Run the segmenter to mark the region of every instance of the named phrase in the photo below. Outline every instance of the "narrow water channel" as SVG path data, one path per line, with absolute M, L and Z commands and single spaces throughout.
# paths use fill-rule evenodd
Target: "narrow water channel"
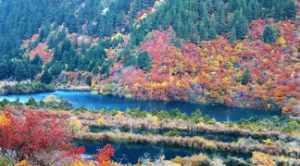
M 111 144 L 115 150 L 115 154 L 113 158 L 114 161 L 125 164 L 132 163 L 130 164 L 135 164 L 145 159 L 153 161 L 162 158 L 167 160 L 171 160 L 177 157 L 189 157 L 193 155 L 197 155 L 202 154 L 206 155 L 211 158 L 220 157 L 226 160 L 234 159 L 245 160 L 249 160 L 251 155 L 243 154 L 232 154 L 224 152 L 197 150 L 190 148 L 186 148 L 171 146 L 156 145 L 152 144 L 138 143 L 123 142 L 113 141 L 114 142 L 108 141 L 101 141 L 79 140 L 75 140 L 73 145 L 85 147 L 86 151 L 83 157 L 91 160 L 95 160 L 95 154 L 102 148 L 107 144 Z
M 157 145 L 149 144 L 142 144 L 123 142 L 118 142 L 98 141 L 76 140 L 78 141 L 74 141 L 74 145 L 81 146 L 85 147 L 86 151 L 86 153 L 85 151 L 86 156 L 91 156 L 96 154 L 98 150 L 104 147 L 105 145 L 110 144 L 112 145 L 116 152 L 114 157 L 113 158 L 114 161 L 126 164 L 130 163 L 134 164 L 143 159 L 149 159 L 154 160 L 158 159 L 163 156 L 164 156 L 165 159 L 172 159 L 176 157 L 177 156 L 185 157 L 186 156 L 191 156 L 191 155 L 200 153 L 200 151 L 195 151 L 197 150 L 190 149 L 171 147 L 165 147 Z M 89 159 L 93 159 L 92 157 Z

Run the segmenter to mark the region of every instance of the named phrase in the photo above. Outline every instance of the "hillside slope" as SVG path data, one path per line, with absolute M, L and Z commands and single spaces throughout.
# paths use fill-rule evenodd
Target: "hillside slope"
M 293 0 L 184 0 L 116 0 L 112 1 L 104 0 L 65 0 L 61 1 L 45 0 L 37 2 L 33 0 L 0 1 L 0 32 L 0 52 L 2 57 L 0 61 L 0 67 L 6 70 L 0 71 L 0 79 L 30 80 L 40 80 L 45 83 L 76 85 L 87 84 L 99 92 L 141 99 L 170 100 L 181 100 L 200 103 L 215 103 L 241 107 L 259 107 L 267 109 L 276 109 L 280 108 L 287 112 L 299 115 L 300 95 L 300 86 L 299 27 L 297 2 Z

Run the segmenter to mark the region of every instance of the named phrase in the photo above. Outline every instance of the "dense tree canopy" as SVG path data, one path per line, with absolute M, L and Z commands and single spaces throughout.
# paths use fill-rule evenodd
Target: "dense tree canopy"
M 214 39 L 217 34 L 223 34 L 232 31 L 231 34 L 236 36 L 238 39 L 242 39 L 247 35 L 248 29 L 248 23 L 259 18 L 274 18 L 278 20 L 290 19 L 294 19 L 296 15 L 296 3 L 292 0 L 286 1 L 282 0 L 274 2 L 261 0 L 231 0 L 227 1 L 201 0 L 202 1 L 194 0 L 187 0 L 185 1 L 177 0 L 166 1 L 156 7 L 157 12 L 151 13 L 146 18 L 141 21 L 140 25 L 135 27 L 135 29 L 132 33 L 132 43 L 136 44 L 142 41 L 146 33 L 154 29 L 161 28 L 166 29 L 170 26 L 172 26 L 178 36 L 194 42 L 201 40 Z
M 130 0 L 126 1 L 122 0 L 109 1 L 105 0 L 70 0 L 55 1 L 43 0 L 39 1 L 33 0 L 13 0 L 0 2 L 0 12 L 0 53 L 3 58 L 0 64 L 7 72 L 0 73 L 0 79 L 14 78 L 18 80 L 33 79 L 41 72 L 58 75 L 63 71 L 86 71 L 103 74 L 107 74 L 113 62 L 107 58 L 106 51 L 110 48 L 116 49 L 125 45 L 128 41 L 122 34 L 129 36 L 129 45 L 126 46 L 131 55 L 122 56 L 125 66 L 136 65 L 145 70 L 149 70 L 151 63 L 145 61 L 151 60 L 145 55 L 139 54 L 131 50 L 137 47 L 152 30 L 159 29 L 165 30 L 172 27 L 178 38 L 196 43 L 217 38 L 220 34 L 226 36 L 233 42 L 247 37 L 251 21 L 260 18 L 264 19 L 273 18 L 277 20 L 295 19 L 297 10 L 295 2 L 291 0 L 268 1 L 264 0 L 231 0 L 227 1 L 219 0 L 183 0 Z M 263 40 L 270 43 L 275 43 L 274 33 L 267 28 Z M 36 58 L 33 63 L 23 58 L 29 53 L 31 60 L 40 55 L 44 63 L 51 61 L 45 68 Z M 30 39 L 30 44 L 26 43 L 24 51 L 24 39 Z
M 174 0 L 159 1 L 151 0 L 117 0 L 113 1 L 101 0 L 65 0 L 61 1 L 45 0 L 38 1 L 32 0 L 12 0 L 10 1 L 1 1 L 0 6 L 0 22 L 2 22 L 0 30 L 0 53 L 8 53 L 17 48 L 25 38 L 29 38 L 40 29 L 41 33 L 41 38 L 45 37 L 49 32 L 49 27 L 53 24 L 59 25 L 64 24 L 72 32 L 80 33 L 95 36 L 109 36 L 118 31 L 129 33 L 131 28 L 133 31 L 133 40 L 140 40 L 145 33 L 157 28 L 167 28 L 171 25 L 179 36 L 194 41 L 206 39 L 205 35 L 200 35 L 203 28 L 210 32 L 207 38 L 214 38 L 216 34 L 221 34 L 230 31 L 233 26 L 240 26 L 235 32 L 244 37 L 245 23 L 257 18 L 268 18 L 272 17 L 278 20 L 290 19 L 294 19 L 297 11 L 294 0 L 281 0 L 274 2 L 271 0 L 240 0 L 219 1 L 209 0 L 186 0 L 188 1 Z M 135 27 L 136 17 L 142 19 L 140 25 Z M 240 13 L 236 16 L 232 17 L 232 13 Z M 157 13 L 152 11 L 157 9 Z M 242 19 L 240 21 L 237 17 Z

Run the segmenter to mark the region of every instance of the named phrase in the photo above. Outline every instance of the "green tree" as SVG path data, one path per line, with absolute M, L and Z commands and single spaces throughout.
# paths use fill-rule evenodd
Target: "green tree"
M 1 68 L 0 73 L 0 80 L 8 79 L 11 75 L 11 65 L 9 60 L 7 59 L 5 60 L 0 60 L 0 70 Z
M 40 29 L 39 34 L 39 41 L 41 41 L 46 38 L 47 38 L 50 32 L 50 28 L 48 24 L 43 25 Z
M 246 11 L 245 10 L 248 20 L 253 20 L 258 19 L 261 15 L 261 7 L 258 1 L 259 0 L 249 0 Z
M 236 35 L 237 39 L 244 39 L 248 32 L 248 20 L 246 18 L 243 14 L 241 10 L 235 13 L 234 19 L 233 26 L 236 32 Z
M 198 11 L 197 9 L 198 13 L 198 16 L 201 18 L 203 18 L 206 13 L 207 15 L 207 9 L 205 1 L 200 0 L 200 2 L 199 0 L 197 5 L 198 7 Z
M 44 71 L 44 72 L 41 78 L 41 82 L 46 84 L 50 84 L 51 83 L 53 79 L 52 75 L 47 71 L 49 70 Z
M 125 67 L 132 66 L 137 64 L 137 57 L 134 55 L 129 55 L 131 54 L 127 55 L 126 55 L 123 60 L 123 63 Z
M 241 82 L 240 80 L 241 84 L 246 85 L 250 82 L 251 78 L 251 76 L 250 72 L 248 68 L 246 68 L 246 71 L 245 69 L 241 78 Z
M 240 9 L 240 2 L 239 1 L 241 0 L 229 0 L 228 5 L 228 9 L 230 12 L 234 12 L 235 10 Z
M 50 71 L 48 72 L 52 75 L 51 76 L 55 77 L 59 75 L 61 75 L 59 74 L 63 71 L 64 67 L 64 64 L 60 62 L 54 62 L 54 64 L 52 64 L 48 71 Z
M 34 107 L 38 106 L 38 105 L 37 101 L 33 98 L 31 97 L 26 104 L 26 105 L 30 106 L 34 106 Z
M 143 52 L 139 54 L 137 60 L 138 67 L 146 71 L 149 71 L 150 70 L 152 65 L 152 61 L 151 58 L 147 52 Z
M 88 50 L 88 51 L 86 55 L 86 61 L 88 61 L 87 68 L 88 66 L 88 71 L 92 71 L 92 72 L 96 73 L 100 72 L 101 68 L 101 67 L 105 61 L 106 57 L 106 55 L 105 48 L 108 43 L 105 41 L 106 42 L 101 42 L 97 44 L 99 45 L 93 46 Z
M 276 42 L 277 36 L 277 30 L 271 26 L 269 25 L 265 26 L 265 27 L 262 38 L 264 39 L 262 40 L 266 43 L 271 43 L 269 44 Z
M 108 61 L 106 61 L 102 64 L 101 69 L 101 74 L 106 77 L 108 77 L 110 72 L 110 68 L 112 64 L 112 61 L 110 60 Z
M 237 42 L 236 41 L 237 39 L 236 32 L 235 28 L 233 27 L 230 33 L 229 40 L 231 43 Z
M 31 74 L 30 67 L 27 61 L 17 61 L 15 64 L 14 76 L 17 81 L 21 81 L 24 80 L 29 79 L 31 78 Z
M 208 32 L 208 28 L 203 24 L 205 23 L 200 23 L 198 27 L 198 31 L 200 40 L 207 40 L 209 36 Z
M 260 0 L 260 1 L 262 5 L 262 7 L 269 9 L 271 9 L 273 7 L 277 0 Z
M 40 56 L 34 56 L 36 57 L 32 60 L 31 60 L 30 64 L 31 76 L 32 80 L 38 73 L 42 72 L 42 68 L 43 64 L 42 60 Z
M 212 18 L 210 20 L 208 28 L 208 35 L 209 39 L 215 39 L 217 37 L 216 22 L 215 18 L 213 15 Z
M 295 19 L 297 13 L 297 9 L 296 4 L 294 0 L 277 0 L 273 8 L 274 12 L 273 17 L 278 20 Z
M 287 0 L 284 7 L 285 19 L 295 19 L 297 14 L 297 8 L 296 4 L 294 0 Z
M 226 31 L 226 22 L 225 24 L 226 19 L 225 16 L 226 18 L 225 13 L 225 5 L 223 1 L 217 1 L 219 2 L 217 7 L 216 20 L 216 30 L 218 34 L 220 34 Z

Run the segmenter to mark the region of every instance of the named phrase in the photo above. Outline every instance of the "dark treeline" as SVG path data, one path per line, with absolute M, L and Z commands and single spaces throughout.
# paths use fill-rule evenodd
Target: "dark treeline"
M 110 36 L 116 32 L 128 33 L 129 27 L 128 14 L 133 19 L 138 13 L 138 11 L 153 5 L 154 0 L 147 0 L 143 1 L 135 0 L 114 0 L 116 1 L 104 0 L 102 1 L 96 0 L 12 0 L 10 1 L 0 1 L 0 55 L 1 53 L 0 66 L 4 69 L 0 71 L 0 79 L 6 79 L 10 78 L 18 80 L 29 79 L 33 79 L 41 70 L 41 66 L 40 59 L 36 60 L 30 60 L 22 55 L 25 53 L 19 48 L 23 40 L 29 38 L 35 33 L 39 33 L 40 37 L 39 41 L 45 40 L 50 36 L 49 43 L 50 48 L 54 48 L 55 52 L 53 61 L 45 67 L 44 78 L 48 80 L 58 74 L 63 70 L 84 70 L 96 72 L 102 72 L 107 73 L 110 62 L 104 61 L 105 57 L 104 49 L 110 45 L 104 42 L 87 49 L 84 55 L 75 56 L 75 49 L 67 38 L 64 31 L 58 32 L 54 35 L 49 36 L 50 31 L 56 30 L 59 28 L 52 28 L 60 25 L 64 25 L 70 33 L 74 32 L 91 36 Z
M 261 19 L 271 18 L 278 20 L 295 19 L 297 10 L 296 5 L 294 0 L 183 0 L 170 0 L 165 2 L 167 3 L 159 7 L 158 12 L 156 12 L 143 21 L 140 26 L 133 28 L 131 41 L 134 46 L 140 43 L 148 32 L 154 29 L 166 29 L 171 26 L 175 31 L 177 36 L 193 42 L 198 42 L 204 40 L 208 40 L 216 38 L 219 35 L 226 33 L 231 40 L 234 41 L 238 39 L 244 39 L 248 32 L 249 24 L 252 20 L 263 18 Z
M 11 51 L 18 47 L 24 38 L 30 38 L 32 34 L 37 33 L 41 25 L 48 26 L 51 24 L 56 24 L 58 25 L 65 24 L 68 28 L 70 32 L 74 32 L 96 36 L 109 36 L 115 32 L 121 31 L 128 32 L 129 27 L 128 16 L 133 19 L 140 10 L 153 5 L 154 0 L 116 0 L 112 1 L 108 0 L 11 0 L 9 1 L 0 1 L 0 48 L 0 53 L 7 53 L 7 51 Z

